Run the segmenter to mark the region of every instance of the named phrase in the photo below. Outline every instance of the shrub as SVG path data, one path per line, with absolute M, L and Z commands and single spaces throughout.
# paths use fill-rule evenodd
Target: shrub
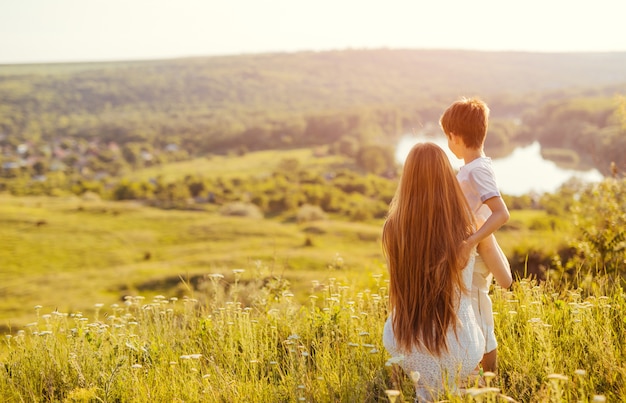
M 626 179 L 608 178 L 601 182 L 590 186 L 582 192 L 579 198 L 572 208 L 573 219 L 578 231 L 578 236 L 573 245 L 577 251 L 579 259 L 576 263 L 585 267 L 590 271 L 613 273 L 622 273 L 626 267 Z
M 296 219 L 298 223 L 310 222 L 315 221 L 323 220 L 327 219 L 327 214 L 323 211 L 321 207 L 308 204 L 303 204 L 298 210 L 296 215 Z
M 254 218 L 263 218 L 263 215 L 259 207 L 251 203 L 237 202 L 232 202 L 225 205 L 220 209 L 220 214 L 227 216 L 236 216 Z

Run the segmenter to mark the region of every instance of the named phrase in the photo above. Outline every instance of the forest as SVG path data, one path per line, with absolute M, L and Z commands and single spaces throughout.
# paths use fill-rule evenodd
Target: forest
M 427 50 L 401 50 L 379 49 L 245 55 L 149 61 L 71 64 L 0 65 L 0 159 L 3 189 L 15 178 L 44 181 L 47 174 L 61 171 L 72 181 L 120 177 L 142 167 L 217 154 L 241 153 L 258 150 L 332 146 L 334 151 L 355 154 L 361 146 L 391 147 L 402 134 L 438 130 L 437 121 L 444 108 L 458 97 L 479 95 L 489 104 L 492 112 L 487 148 L 490 154 L 506 154 L 517 144 L 539 141 L 546 151 L 546 156 L 570 164 L 595 167 L 608 174 L 610 161 L 622 168 L 626 165 L 624 125 L 619 118 L 620 97 L 626 93 L 626 53 L 585 53 L 557 54 Z

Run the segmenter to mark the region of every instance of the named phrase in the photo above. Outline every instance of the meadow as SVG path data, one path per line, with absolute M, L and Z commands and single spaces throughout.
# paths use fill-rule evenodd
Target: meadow
M 381 342 L 383 324 L 387 316 L 387 281 L 384 271 L 363 276 L 367 286 L 348 285 L 331 276 L 324 280 L 323 270 L 298 297 L 280 278 L 263 285 L 260 272 L 267 269 L 261 263 L 253 270 L 234 269 L 228 281 L 222 273 L 208 273 L 210 285 L 201 293 L 180 298 L 159 295 L 149 299 L 137 294 L 115 304 L 93 304 L 93 314 L 70 313 L 37 306 L 31 309 L 31 322 L 21 331 L 5 337 L 0 358 L 0 400 L 8 402 L 115 402 L 182 401 L 216 402 L 340 402 L 413 401 L 413 383 L 386 353 Z M 464 390 L 449 390 L 439 398 L 451 402 L 587 402 L 622 401 L 626 395 L 624 358 L 626 298 L 621 287 L 597 277 L 587 289 L 556 289 L 548 282 L 517 281 L 510 291 L 495 287 L 492 293 L 499 346 L 499 374 L 485 373 L 482 384 L 468 385 Z M 247 305 L 241 301 L 251 297 L 245 283 L 258 285 L 253 301 Z
M 356 223 L 334 219 L 301 223 L 284 218 L 263 219 L 224 216 L 210 209 L 188 211 L 155 209 L 130 202 L 112 202 L 74 197 L 15 197 L 2 194 L 0 207 L 3 271 L 1 310 L 4 339 L 0 347 L 0 400 L 9 402 L 42 401 L 91 402 L 139 401 L 276 402 L 282 401 L 341 402 L 412 401 L 412 382 L 389 358 L 381 344 L 382 327 L 387 315 L 386 272 L 379 244 L 380 222 Z M 453 391 L 440 398 L 452 401 L 621 401 L 625 396 L 625 295 L 619 285 L 601 277 L 589 277 L 568 288 L 519 278 L 511 290 L 493 289 L 500 352 L 499 373 L 485 386 L 468 388 L 464 395 Z M 556 234 L 545 211 L 513 211 L 508 227 L 497 236 L 506 252 L 519 248 L 557 248 L 570 227 L 557 219 Z
M 149 401 L 256 402 L 338 402 L 413 401 L 413 384 L 382 348 L 382 328 L 387 315 L 387 274 L 380 246 L 381 219 L 354 222 L 344 217 L 330 215 L 325 219 L 299 222 L 291 213 L 267 218 L 227 216 L 215 205 L 196 205 L 186 209 L 160 209 L 133 202 L 106 201 L 87 193 L 82 196 L 20 197 L 0 193 L 0 259 L 3 263 L 0 305 L 0 402 L 145 402 Z M 449 390 L 440 399 L 445 401 L 519 402 L 621 401 L 626 398 L 624 354 L 626 298 L 620 283 L 605 275 L 593 276 L 580 267 L 564 279 L 552 276 L 540 283 L 520 275 L 509 291 L 494 286 L 493 295 L 499 351 L 499 371 L 460 391 Z M 511 261 L 537 251 L 548 257 L 567 245 L 573 234 L 573 222 L 542 210 L 512 210 L 510 221 L 496 236 Z M 248 172 L 258 173 L 285 156 L 271 153 L 250 153 L 230 167 L 220 156 L 200 161 L 203 171 L 225 176 L 246 161 Z M 200 165 L 180 162 L 161 172 L 137 172 L 147 178 L 157 174 L 181 178 Z
M 181 297 L 187 290 L 184 281 L 202 289 L 206 273 L 222 272 L 228 277 L 232 269 L 256 267 L 261 261 L 267 269 L 263 276 L 268 281 L 277 276 L 293 283 L 296 289 L 330 267 L 334 276 L 357 282 L 367 274 L 381 269 L 382 257 L 377 241 L 379 226 L 371 224 L 330 221 L 300 224 L 279 219 L 272 220 L 225 216 L 215 211 L 195 211 L 163 210 L 147 207 L 131 202 L 110 202 L 77 198 L 19 198 L 3 195 L 0 199 L 0 239 L 4 246 L 0 252 L 3 263 L 0 308 L 0 328 L 5 331 L 17 330 L 26 323 L 29 313 L 35 304 L 68 312 L 89 312 L 94 302 L 111 304 L 120 301 L 127 295 L 143 294 L 148 297 L 163 293 Z
M 59 197 L 17 197 L 0 193 L 0 241 L 4 246 L 0 251 L 0 258 L 3 263 L 0 306 L 0 330 L 13 334 L 31 320 L 32 306 L 39 305 L 52 310 L 91 313 L 95 303 L 109 304 L 122 302 L 125 296 L 142 295 L 149 298 L 163 293 L 180 298 L 191 290 L 207 288 L 207 273 L 221 273 L 230 281 L 233 269 L 251 269 L 261 265 L 267 269 L 260 275 L 264 282 L 269 282 L 278 277 L 289 284 L 298 295 L 309 286 L 311 280 L 326 281 L 330 276 L 352 286 L 364 286 L 371 275 L 386 270 L 379 240 L 382 221 L 352 222 L 338 218 L 299 223 L 290 216 L 275 217 L 270 219 L 222 215 L 216 207 L 190 210 L 165 210 L 144 206 L 135 202 L 114 202 L 75 196 Z M 555 219 L 538 210 L 513 211 L 510 222 L 497 237 L 506 253 L 526 254 L 528 250 L 542 250 L 553 254 L 567 238 L 568 224 L 559 219 L 556 233 L 545 223 Z

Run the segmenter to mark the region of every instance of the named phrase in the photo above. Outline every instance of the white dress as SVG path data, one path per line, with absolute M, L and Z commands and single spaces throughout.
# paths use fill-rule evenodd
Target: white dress
M 458 341 L 452 328 L 448 329 L 447 340 L 449 351 L 438 357 L 433 356 L 427 352 L 414 348 L 409 354 L 398 349 L 394 337 L 391 316 L 386 321 L 383 331 L 383 344 L 392 357 L 405 356 L 398 363 L 410 377 L 412 371 L 418 371 L 420 375 L 416 388 L 416 401 L 432 401 L 443 391 L 446 383 L 449 391 L 454 391 L 460 383 L 466 380 L 477 367 L 483 356 L 485 345 L 485 339 L 475 316 L 470 295 L 463 292 L 460 298 L 457 315 L 459 322 L 457 326 Z M 462 274 L 464 283 L 467 289 L 471 289 L 474 264 L 476 254 L 474 252 Z
M 482 157 L 474 160 L 460 168 L 457 177 L 462 190 L 472 210 L 477 216 L 481 216 L 485 220 L 491 215 L 491 211 L 487 205 L 483 204 L 485 200 L 495 196 L 501 196 L 496 181 L 491 159 L 487 157 Z M 471 294 L 476 317 L 485 338 L 485 354 L 496 349 L 498 345 L 495 333 L 494 320 L 491 299 L 489 295 L 490 287 L 493 281 L 493 276 L 479 256 L 478 255 L 474 269 Z

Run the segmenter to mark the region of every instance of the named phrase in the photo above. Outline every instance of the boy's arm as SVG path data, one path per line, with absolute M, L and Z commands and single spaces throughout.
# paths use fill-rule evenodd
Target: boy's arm
M 466 240 L 467 246 L 470 249 L 478 244 L 492 234 L 509 220 L 510 215 L 505 203 L 499 195 L 488 199 L 484 202 L 490 209 L 492 213 L 491 214 L 480 228 Z
M 512 283 L 512 276 L 509 262 L 501 249 L 494 236 L 490 235 L 484 240 L 478 244 L 478 251 L 486 266 L 493 275 L 499 285 L 504 288 L 509 288 Z

